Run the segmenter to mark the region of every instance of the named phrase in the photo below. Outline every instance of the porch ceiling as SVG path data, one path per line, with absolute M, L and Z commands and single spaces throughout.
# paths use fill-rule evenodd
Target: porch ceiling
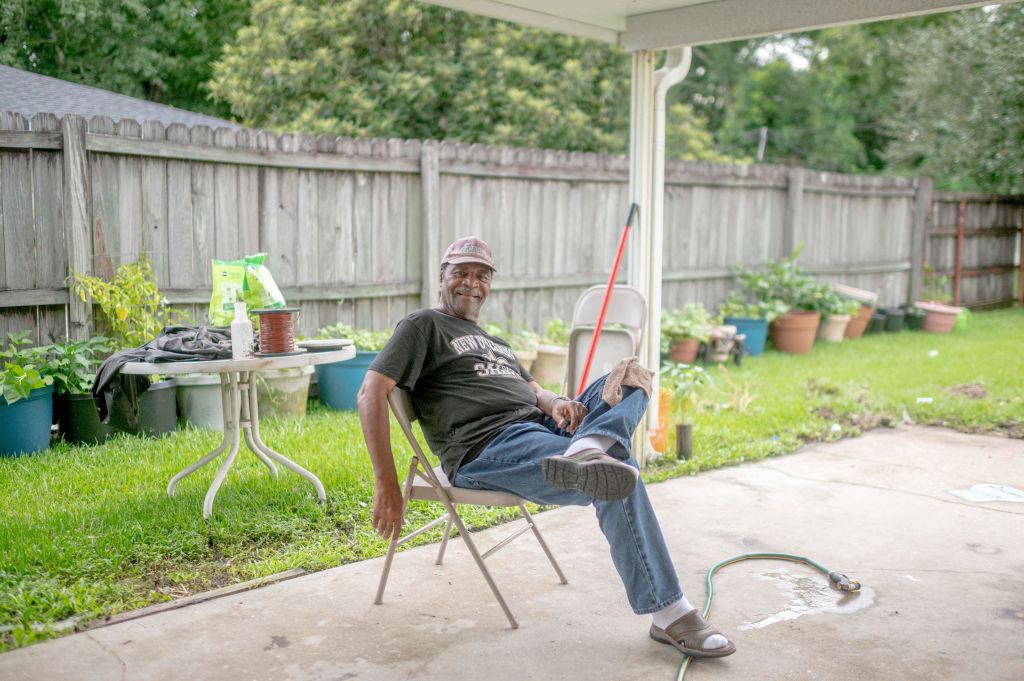
M 631 51 L 663 49 L 674 46 L 724 42 L 751 37 L 954 10 L 985 5 L 994 2 L 968 2 L 949 0 L 586 0 L 424 0 L 430 3 L 567 34 L 580 36 L 620 45 Z

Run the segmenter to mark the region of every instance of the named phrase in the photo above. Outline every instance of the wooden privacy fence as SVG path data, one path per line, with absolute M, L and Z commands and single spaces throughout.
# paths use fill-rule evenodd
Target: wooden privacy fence
M 926 260 L 934 271 L 932 275 L 945 284 L 944 288 L 955 304 L 979 308 L 1005 306 L 1013 303 L 1015 278 L 1017 285 L 1017 301 L 1024 304 L 1024 260 L 1024 199 L 981 194 L 953 193 L 938 193 L 935 197 L 933 216 L 928 231 Z
M 231 259 L 261 251 L 289 303 L 301 307 L 300 333 L 340 321 L 372 328 L 388 328 L 409 311 L 436 302 L 438 261 L 445 245 L 458 236 L 477 233 L 492 245 L 499 270 L 485 314 L 492 321 L 512 320 L 539 329 L 548 318 L 568 318 L 580 291 L 605 281 L 628 202 L 628 161 L 620 156 L 399 140 L 357 139 L 192 127 L 38 114 L 29 121 L 17 114 L 0 113 L 0 216 L 3 226 L 0 265 L 0 331 L 36 328 L 38 341 L 88 334 L 92 323 L 90 307 L 69 294 L 63 280 L 70 269 L 109 276 L 118 265 L 148 253 L 160 286 L 172 304 L 188 307 L 201 322 L 210 296 L 212 258 Z M 881 178 L 821 173 L 791 167 L 720 165 L 669 161 L 666 166 L 664 305 L 671 308 L 693 300 L 716 306 L 732 286 L 735 264 L 755 265 L 783 256 L 802 243 L 801 264 L 821 277 L 883 292 L 883 303 L 903 302 L 920 288 L 926 217 L 932 199 L 928 178 Z

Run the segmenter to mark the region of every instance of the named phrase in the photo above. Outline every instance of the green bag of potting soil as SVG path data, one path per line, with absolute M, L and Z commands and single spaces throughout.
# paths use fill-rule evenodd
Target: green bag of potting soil
M 246 302 L 249 309 L 265 309 L 282 308 L 286 306 L 286 302 L 269 270 L 263 263 L 267 253 L 260 253 L 255 256 L 246 256 L 245 261 L 245 282 Z
M 208 314 L 211 326 L 228 326 L 234 317 L 234 302 L 245 302 L 248 310 L 285 307 L 285 301 L 271 274 L 264 264 L 267 253 L 258 253 L 239 260 L 223 260 L 213 259 L 212 264 L 212 274 L 213 288 Z

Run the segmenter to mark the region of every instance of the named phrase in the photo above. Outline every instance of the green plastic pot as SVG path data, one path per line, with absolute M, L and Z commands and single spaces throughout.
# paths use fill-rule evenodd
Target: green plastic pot
M 10 404 L 0 397 L 0 456 L 14 456 L 33 453 L 47 449 L 50 441 L 53 405 L 53 386 L 47 386 L 30 392 L 28 398 L 19 400 Z
M 878 313 L 873 313 L 866 329 L 866 333 L 881 333 L 885 331 L 886 317 L 884 314 Z
M 54 396 L 54 411 L 57 418 L 59 435 L 69 444 L 96 444 L 104 442 L 110 438 L 115 431 L 112 427 L 101 422 L 95 402 L 91 394 L 59 394 Z
M 138 427 L 132 429 L 127 418 L 130 408 L 129 400 L 121 395 L 113 401 L 109 421 L 114 428 L 129 433 L 154 437 L 173 432 L 177 429 L 176 383 L 172 380 L 155 383 L 140 395 L 138 407 Z

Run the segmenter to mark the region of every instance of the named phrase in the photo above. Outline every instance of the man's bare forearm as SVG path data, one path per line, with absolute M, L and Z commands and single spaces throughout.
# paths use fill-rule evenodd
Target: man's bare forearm
M 390 440 L 390 427 L 388 415 L 387 393 L 382 385 L 364 385 L 360 391 L 358 398 L 359 416 L 364 437 L 374 471 L 376 484 L 385 488 L 398 486 L 397 477 Z

